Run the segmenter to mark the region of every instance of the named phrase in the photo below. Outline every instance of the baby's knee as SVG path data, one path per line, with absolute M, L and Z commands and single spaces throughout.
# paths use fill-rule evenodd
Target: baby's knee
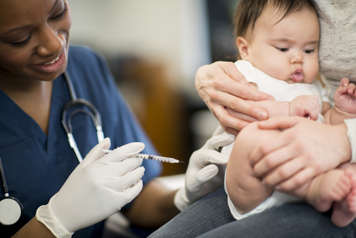
M 246 145 L 253 144 L 259 136 L 259 132 L 261 131 L 258 127 L 258 123 L 256 122 L 252 122 L 254 123 L 251 123 L 242 129 L 237 136 L 235 140 L 235 145 Z
M 256 138 L 258 138 L 259 137 L 257 132 L 261 129 L 258 129 L 257 123 L 252 123 L 242 129 L 239 133 L 235 140 L 231 153 L 229 161 L 230 164 L 234 164 L 238 163 L 240 165 L 237 167 L 246 167 L 241 165 L 241 163 L 246 164 L 250 164 L 246 161 L 248 161 L 248 154 L 255 148 L 256 142 Z

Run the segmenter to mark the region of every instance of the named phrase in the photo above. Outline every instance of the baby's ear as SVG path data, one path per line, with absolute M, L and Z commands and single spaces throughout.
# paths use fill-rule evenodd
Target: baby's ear
M 249 50 L 248 45 L 248 41 L 243 37 L 237 37 L 235 41 L 236 46 L 238 49 L 240 58 L 243 59 L 247 59 L 249 51 L 247 50 Z

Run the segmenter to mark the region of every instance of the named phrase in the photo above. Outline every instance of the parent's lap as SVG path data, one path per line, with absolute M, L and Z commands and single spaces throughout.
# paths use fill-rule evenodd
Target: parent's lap
M 222 188 L 196 202 L 152 234 L 150 238 L 166 237 L 173 238 L 184 238 L 197 237 L 201 238 L 232 237 L 261 238 L 304 238 L 308 237 L 317 238 L 349 238 L 356 237 L 356 222 L 344 228 L 339 228 L 333 225 L 330 220 L 330 214 L 317 212 L 310 205 L 303 203 L 292 203 L 267 210 L 260 214 L 255 215 L 239 221 L 235 221 L 230 214 L 227 206 L 226 195 Z

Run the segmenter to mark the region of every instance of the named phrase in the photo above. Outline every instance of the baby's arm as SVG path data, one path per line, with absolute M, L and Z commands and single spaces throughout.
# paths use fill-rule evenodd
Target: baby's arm
M 254 107 L 259 107 L 265 109 L 269 113 L 269 117 L 282 116 L 299 116 L 309 118 L 316 120 L 321 110 L 321 107 L 318 96 L 308 95 L 303 95 L 296 98 L 290 102 L 273 101 L 273 100 L 258 101 L 250 102 Z
M 345 78 L 341 80 L 341 81 L 339 86 L 334 95 L 335 106 L 326 112 L 325 117 L 326 123 L 333 124 L 338 124 L 343 123 L 345 119 L 356 118 L 356 88 L 355 84 L 351 83 Z

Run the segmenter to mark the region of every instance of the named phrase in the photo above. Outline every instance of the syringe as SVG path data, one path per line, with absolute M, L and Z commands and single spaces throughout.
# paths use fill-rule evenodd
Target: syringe
M 134 156 L 140 158 L 144 159 L 148 159 L 157 160 L 162 162 L 171 163 L 183 163 L 183 161 L 180 161 L 176 159 L 169 157 L 160 156 L 156 155 L 146 154 L 138 154 Z M 103 150 L 105 153 L 109 153 L 113 150 L 109 150 L 105 149 Z

